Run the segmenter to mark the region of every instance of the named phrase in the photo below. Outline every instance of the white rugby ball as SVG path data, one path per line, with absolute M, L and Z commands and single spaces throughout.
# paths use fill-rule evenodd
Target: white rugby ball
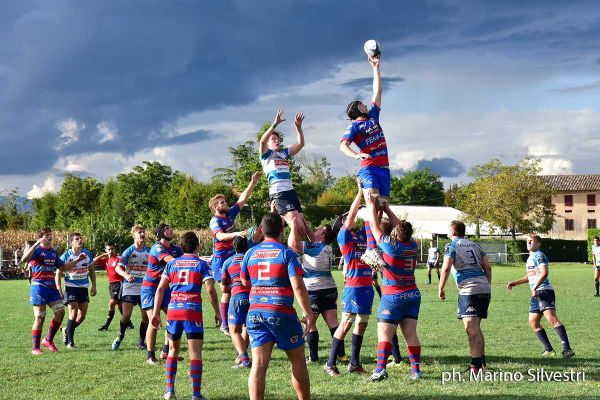
M 375 40 L 371 39 L 371 40 L 366 41 L 363 48 L 364 48 L 365 53 L 370 57 L 375 57 L 381 54 L 381 47 L 379 43 Z

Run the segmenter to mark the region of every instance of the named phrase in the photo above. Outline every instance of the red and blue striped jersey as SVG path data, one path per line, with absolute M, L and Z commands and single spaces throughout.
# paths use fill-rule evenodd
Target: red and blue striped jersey
M 142 284 L 144 286 L 157 287 L 160 281 L 161 275 L 167 263 L 164 259 L 165 257 L 170 256 L 176 258 L 183 255 L 183 250 L 178 246 L 172 243 L 170 243 L 168 247 L 159 241 L 152 246 L 150 250 L 150 254 L 148 258 L 148 265 Z
M 212 271 L 207 263 L 194 254 L 185 254 L 180 257 L 170 261 L 166 266 L 162 275 L 170 281 L 171 285 L 171 298 L 168 306 L 167 317 L 168 320 L 177 320 L 202 322 L 202 301 L 201 292 L 203 283 L 209 279 L 214 279 Z
M 236 253 L 225 261 L 222 268 L 222 272 L 221 281 L 223 285 L 231 285 L 231 295 L 236 295 L 242 293 L 250 293 L 250 289 L 245 287 L 242 283 L 240 276 L 241 268 L 241 264 L 244 258 L 244 253 Z
M 351 123 L 346 130 L 341 140 L 344 141 L 349 141 L 357 145 L 362 152 L 369 154 L 372 158 L 361 160 L 361 167 L 374 166 L 388 167 L 389 165 L 387 146 L 383 131 L 379 123 L 380 108 L 374 103 L 369 111 L 369 119 L 363 118 L 359 118 Z
M 417 245 L 415 241 L 404 242 L 396 241 L 388 235 L 383 234 L 378 242 L 378 246 L 383 252 L 382 257 L 386 264 L 382 272 L 382 294 L 398 294 L 417 289 L 414 272 L 417 264 Z
M 34 251 L 29 262 L 29 266 L 32 274 L 32 285 L 40 285 L 56 289 L 55 276 L 55 271 L 65 263 L 60 259 L 55 249 L 38 246 Z
M 370 287 L 373 281 L 371 268 L 360 260 L 361 257 L 366 250 L 366 238 L 363 232 L 352 232 L 344 225 L 340 230 L 337 237 L 340 250 L 344 259 L 345 281 L 345 286 L 350 287 Z
M 209 225 L 213 238 L 213 257 L 223 258 L 227 258 L 234 254 L 235 252 L 233 248 L 233 240 L 223 241 L 218 240 L 216 236 L 219 233 L 229 233 L 234 231 L 234 221 L 240 210 L 240 209 L 237 203 L 230 208 L 225 217 L 222 217 L 218 215 L 214 215 L 211 219 Z
M 295 276 L 303 277 L 302 266 L 296 253 L 282 243 L 270 239 L 266 240 L 248 250 L 243 260 L 241 268 L 241 278 L 251 282 L 250 301 L 250 310 L 289 314 L 297 314 L 293 306 L 294 295 L 289 278 Z

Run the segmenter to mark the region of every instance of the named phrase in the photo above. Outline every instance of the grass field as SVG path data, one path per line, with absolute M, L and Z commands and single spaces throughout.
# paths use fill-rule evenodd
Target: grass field
M 453 281 L 449 282 L 446 303 L 437 299 L 437 280 L 434 275 L 434 285 L 427 285 L 425 270 L 417 270 L 417 279 L 422 295 L 418 332 L 422 345 L 422 380 L 409 381 L 409 365 L 390 369 L 388 381 L 367 384 L 367 376 L 347 375 L 331 378 L 322 371 L 322 364 L 327 357 L 330 342 L 326 327 L 319 320 L 321 363 L 308 365 L 313 399 L 449 399 L 453 398 L 520 399 L 592 399 L 600 397 L 600 336 L 598 326 L 600 299 L 593 297 L 592 266 L 577 264 L 552 264 L 550 279 L 557 292 L 557 313 L 567 328 L 576 357 L 570 360 L 540 358 L 541 345 L 527 324 L 529 297 L 528 286 L 522 285 L 510 292 L 504 289 L 506 282 L 524 275 L 524 266 L 495 266 L 493 279 L 495 283 L 488 318 L 482 325 L 486 340 L 486 356 L 491 372 L 523 373 L 522 381 L 474 382 L 465 381 L 441 384 L 442 373 L 454 370 L 463 372 L 469 362 L 467 340 L 460 321 L 456 320 L 456 291 Z M 134 349 L 140 314 L 134 314 L 135 332 L 129 330 L 119 352 L 110 351 L 110 346 L 117 333 L 119 323 L 114 320 L 109 332 L 98 332 L 97 328 L 104 322 L 108 298 L 107 281 L 102 275 L 99 279 L 99 294 L 91 302 L 88 318 L 76 332 L 77 350 L 67 350 L 57 337 L 59 352 L 36 357 L 30 354 L 32 313 L 29 303 L 29 287 L 27 281 L 0 281 L 4 310 L 0 324 L 0 347 L 3 351 L 0 360 L 0 399 L 161 399 L 164 391 L 164 366 L 150 366 L 144 363 L 145 353 Z M 231 344 L 217 329 L 207 327 L 204 348 L 203 394 L 209 399 L 247 399 L 247 371 L 230 369 L 236 354 Z M 276 351 L 267 376 L 267 399 L 294 399 L 285 352 Z M 543 368 L 547 371 L 585 371 L 585 382 L 528 382 L 528 368 Z M 377 341 L 374 317 L 366 333 L 361 355 L 363 364 L 369 371 L 374 367 Z M 179 365 L 176 387 L 179 398 L 191 398 L 191 384 L 188 375 L 188 356 L 184 353 L 185 361 Z M 561 349 L 557 334 L 546 325 L 548 334 L 557 351 Z M 205 321 L 212 321 L 212 307 L 205 305 Z M 335 276 L 341 288 L 342 274 L 336 271 Z M 49 321 L 48 317 L 44 327 L 45 334 Z M 349 353 L 349 339 L 345 346 Z M 374 310 L 378 306 L 377 295 Z

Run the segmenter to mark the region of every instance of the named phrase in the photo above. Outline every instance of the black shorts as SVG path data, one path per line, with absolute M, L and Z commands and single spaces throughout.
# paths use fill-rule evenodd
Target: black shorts
M 432 262 L 428 262 L 427 265 L 427 267 L 431 269 L 434 268 L 439 268 L 439 265 L 436 263 Z
M 555 294 L 554 290 L 548 289 L 536 290 L 537 297 L 531 297 L 530 304 L 529 313 L 535 313 L 540 314 L 549 309 L 555 309 Z
M 483 294 L 465 295 L 458 295 L 458 305 L 457 318 L 460 319 L 468 317 L 478 317 L 482 319 L 487 318 L 487 314 L 489 305 L 491 298 L 491 293 L 481 293 Z
M 312 291 L 307 291 L 310 299 L 312 312 L 316 314 L 321 313 L 327 310 L 337 310 L 337 305 L 338 293 L 337 288 L 331 288 L 327 289 L 324 289 Z
M 302 213 L 302 208 L 296 193 L 293 189 L 292 190 L 280 192 L 275 194 L 269 195 L 270 202 L 275 202 L 275 206 L 279 214 L 282 215 L 286 214 L 287 212 L 296 210 L 297 212 Z
M 65 286 L 65 304 L 72 302 L 84 303 L 89 302 L 88 288 L 82 287 L 77 287 Z
M 134 305 L 137 305 L 141 307 L 141 296 L 139 295 L 122 295 L 120 299 L 121 303 L 130 303 Z
M 121 283 L 120 281 L 118 282 L 110 282 L 109 285 L 109 289 L 110 299 L 118 301 L 120 300 L 121 288 Z

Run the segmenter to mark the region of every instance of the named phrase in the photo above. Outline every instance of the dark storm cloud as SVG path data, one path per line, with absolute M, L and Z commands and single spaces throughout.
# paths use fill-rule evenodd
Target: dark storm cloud
M 34 174 L 51 169 L 57 157 L 101 150 L 128 154 L 155 146 L 159 137 L 176 135 L 163 129 L 179 118 L 193 112 L 250 103 L 260 95 L 283 86 L 307 83 L 333 73 L 336 65 L 363 57 L 362 43 L 370 37 L 383 42 L 386 56 L 400 56 L 411 52 L 491 45 L 515 49 L 522 47 L 559 52 L 575 48 L 588 48 L 595 43 L 599 31 L 595 25 L 579 24 L 569 11 L 577 7 L 567 3 L 527 2 L 512 6 L 499 2 L 485 8 L 480 2 L 316 1 L 223 1 L 210 3 L 190 0 L 174 2 L 139 0 L 123 1 L 46 1 L 8 0 L 0 5 L 0 135 L 1 174 Z M 78 142 L 54 151 L 59 135 L 57 123 L 70 117 L 85 126 Z M 118 140 L 99 144 L 95 126 L 107 120 L 118 130 Z M 563 14 L 561 26 L 537 24 L 536 29 L 522 29 L 527 19 Z M 211 120 L 207 120 L 202 131 L 174 138 L 173 142 L 190 143 L 208 138 Z M 389 78 L 385 84 L 397 83 L 399 78 Z M 494 14 L 496 19 L 490 20 L 480 16 Z M 362 79 L 347 85 L 363 85 Z
M 456 177 L 462 175 L 465 171 L 465 166 L 456 159 L 445 157 L 441 157 L 443 158 L 423 159 L 418 161 L 414 169 L 420 169 L 429 168 L 432 172 L 441 176 L 442 177 Z

